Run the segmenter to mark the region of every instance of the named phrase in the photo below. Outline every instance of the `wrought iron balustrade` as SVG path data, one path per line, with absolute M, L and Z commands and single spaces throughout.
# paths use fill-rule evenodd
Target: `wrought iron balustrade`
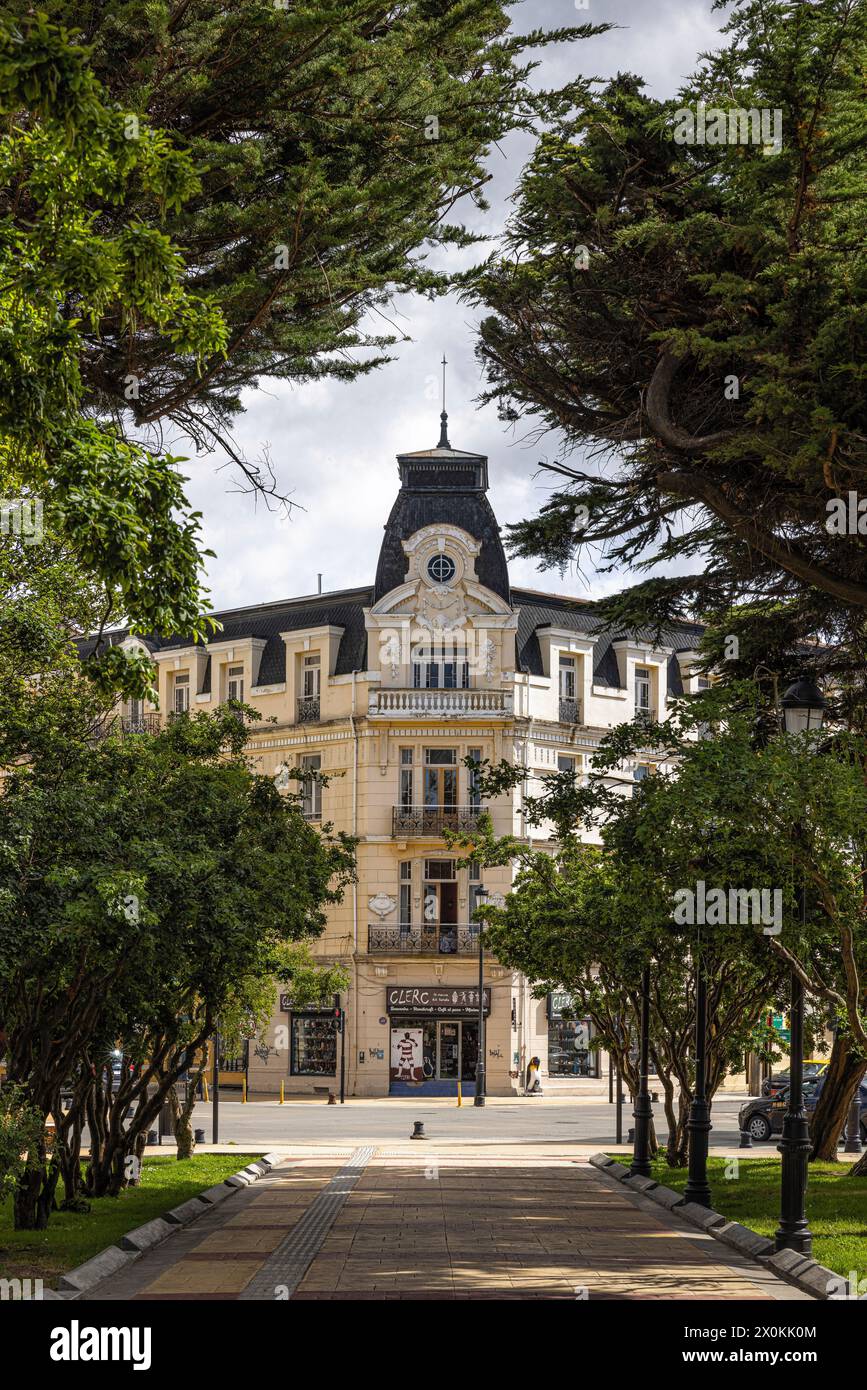
M 442 837 L 444 829 L 457 832 L 477 829 L 480 817 L 488 809 L 480 805 L 460 806 L 426 805 L 399 805 L 393 807 L 393 821 L 392 836 L 396 838 L 430 837 Z
M 426 924 L 422 926 L 403 924 L 399 925 L 369 924 L 368 929 L 368 955 L 446 955 L 469 956 L 477 955 L 479 943 L 478 926 L 473 924 L 458 925 Z

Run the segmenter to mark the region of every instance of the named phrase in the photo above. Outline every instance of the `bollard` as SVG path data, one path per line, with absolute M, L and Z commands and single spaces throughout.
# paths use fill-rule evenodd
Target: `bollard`
M 457 1104 L 458 1108 L 462 1107 L 462 1098 L 461 1083 L 458 1079 L 457 1088 Z
M 414 1129 L 410 1137 L 411 1140 L 426 1140 L 427 1138 L 424 1132 L 424 1123 L 420 1121 L 414 1121 Z
M 740 1138 L 739 1149 L 751 1149 L 753 1146 L 752 1138 L 748 1130 L 742 1130 L 740 1133 Z
M 242 1080 L 242 1103 L 247 1103 L 247 1082 L 245 1076 Z
M 284 1104 L 284 1082 L 281 1078 L 280 1087 L 280 1105 Z
M 328 1096 L 327 1105 L 336 1105 L 336 1097 L 334 1093 L 330 1092 L 329 1091 Z
M 209 1090 L 207 1078 L 203 1077 L 202 1082 L 204 1095 L 204 1099 L 205 1103 L 209 1103 Z

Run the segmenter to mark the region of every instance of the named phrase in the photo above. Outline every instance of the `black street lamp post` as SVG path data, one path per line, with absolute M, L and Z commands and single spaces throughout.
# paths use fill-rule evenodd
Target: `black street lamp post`
M 650 1132 L 652 1121 L 652 1109 L 649 1088 L 649 1027 L 650 1005 L 650 963 L 642 971 L 639 1067 L 639 1085 L 633 1112 L 635 1123 L 633 1158 L 630 1170 L 630 1176 L 651 1177 L 650 1141 Z
M 696 982 L 695 1047 L 695 1085 L 687 1127 L 689 1138 L 689 1172 L 683 1200 L 707 1207 L 711 1207 L 711 1195 L 707 1173 L 709 1134 L 711 1130 L 710 1107 L 707 1097 L 707 984 L 704 965 L 698 952 L 695 959 Z
M 781 1154 L 781 1216 L 775 1239 L 776 1250 L 790 1249 L 808 1256 L 812 1249 L 812 1239 L 805 1212 L 808 1158 L 810 1149 L 809 1125 L 803 1103 L 803 1070 L 804 988 L 800 978 L 793 970 L 791 980 L 790 1052 L 790 1079 L 787 1108 L 783 1120 L 781 1139 L 778 1149 Z M 799 891 L 799 898 L 803 904 L 803 892 Z
M 485 1080 L 485 1042 L 483 928 L 481 921 L 478 925 L 478 1047 L 476 1069 L 475 1092 L 473 1103 L 475 1107 L 484 1107 L 486 1103 Z M 476 906 L 482 906 L 489 899 L 486 890 L 480 888 L 476 894 Z
M 775 1241 L 777 1251 L 789 1249 L 808 1256 L 812 1252 L 812 1241 L 805 1210 L 810 1145 L 809 1126 L 803 1102 L 804 1018 L 804 987 L 800 976 L 793 970 L 791 979 L 790 1056 L 790 1079 L 787 1108 L 784 1116 L 779 1151 L 781 1155 L 781 1213 Z M 781 701 L 786 732 L 796 734 L 821 728 L 826 702 L 814 682 L 803 678 L 788 688 Z M 803 924 L 806 912 L 805 892 L 802 886 L 797 893 L 798 918 Z

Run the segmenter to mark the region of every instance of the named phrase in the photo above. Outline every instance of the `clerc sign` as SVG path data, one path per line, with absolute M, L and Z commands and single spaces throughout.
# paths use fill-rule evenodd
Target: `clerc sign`
M 477 987 L 451 986 L 400 986 L 386 989 L 386 1010 L 388 1014 L 403 1016 L 417 1015 L 460 1016 L 478 1014 L 479 992 Z M 491 994 L 489 987 L 485 987 L 483 993 L 483 1009 L 486 1016 L 490 1014 Z

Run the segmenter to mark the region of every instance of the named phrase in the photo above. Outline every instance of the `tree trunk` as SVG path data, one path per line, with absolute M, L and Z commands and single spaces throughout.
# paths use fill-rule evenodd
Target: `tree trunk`
M 864 1057 L 854 1056 L 851 1050 L 850 1039 L 839 1035 L 835 1040 L 822 1088 L 811 1122 L 811 1161 L 837 1162 L 839 1140 L 843 1131 L 853 1097 L 867 1066 Z
M 14 1230 L 46 1230 L 54 1203 L 54 1196 L 59 1176 L 59 1167 L 52 1163 L 49 1167 L 26 1172 L 18 1182 L 14 1197 Z
M 195 1146 L 192 1122 L 192 1115 L 195 1103 L 195 1083 L 192 1079 L 187 1081 L 187 1089 L 184 1104 L 181 1105 L 176 1086 L 172 1086 L 168 1094 L 168 1099 L 171 1109 L 175 1137 L 177 1145 L 177 1160 L 186 1160 L 193 1156 Z
M 866 1148 L 861 1157 L 850 1167 L 848 1174 L 849 1177 L 867 1178 L 867 1150 Z

